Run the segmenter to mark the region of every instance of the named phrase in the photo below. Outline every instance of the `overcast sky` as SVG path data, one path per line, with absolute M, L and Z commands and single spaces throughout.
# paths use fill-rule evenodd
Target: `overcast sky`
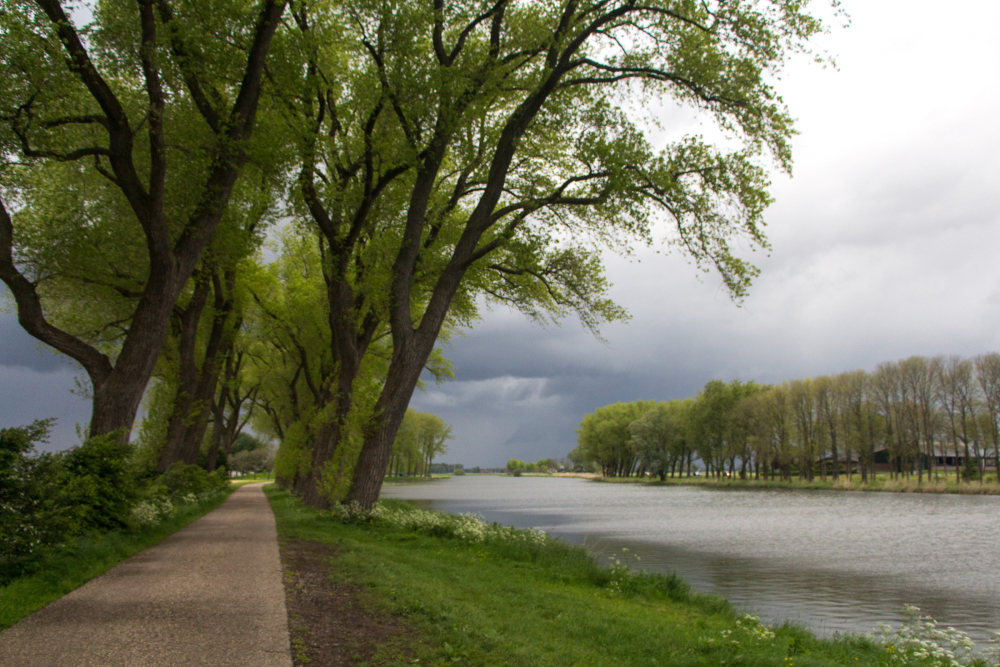
M 558 327 L 542 328 L 505 309 L 494 310 L 446 351 L 454 363 L 456 379 L 415 394 L 413 408 L 438 414 L 454 426 L 455 437 L 442 461 L 498 467 L 511 458 L 530 460 L 567 454 L 575 445 L 575 429 L 586 412 L 618 400 L 687 398 L 711 379 L 750 379 L 767 383 L 875 366 L 877 362 L 919 354 L 975 354 L 1000 348 L 1000 121 L 1000 43 L 994 30 L 1000 23 L 1000 4 L 994 0 L 965 0 L 942 10 L 939 3 L 892 0 L 844 0 L 853 22 L 822 41 L 837 57 L 839 72 L 799 62 L 788 69 L 778 87 L 797 120 L 794 178 L 775 177 L 775 202 L 766 215 L 772 255 L 754 257 L 762 272 L 741 309 L 729 299 L 716 275 L 699 276 L 682 258 L 641 251 L 631 260 L 607 257 L 613 298 L 631 311 L 631 322 L 604 327 L 601 343 L 571 318 Z M 76 444 L 75 425 L 89 420 L 89 404 L 70 393 L 76 372 L 47 352 L 39 352 L 10 313 L 0 315 L 0 426 L 59 416 L 54 447 Z M 680 114 L 671 114 L 671 132 L 700 131 Z

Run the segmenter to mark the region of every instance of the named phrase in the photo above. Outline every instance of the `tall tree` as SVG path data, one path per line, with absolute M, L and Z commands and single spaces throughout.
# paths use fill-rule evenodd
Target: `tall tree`
M 678 421 L 679 412 L 682 404 L 678 401 L 656 403 L 640 418 L 629 425 L 633 448 L 640 460 L 642 466 L 651 474 L 659 477 L 661 481 L 665 480 L 668 470 L 672 469 L 682 454 L 683 437 L 682 428 Z
M 652 401 L 638 401 L 629 403 L 617 403 L 599 408 L 592 413 L 585 416 L 577 430 L 579 447 L 584 460 L 596 462 L 605 476 L 629 477 L 636 471 L 639 460 L 633 444 L 630 426 L 645 415 L 654 405 Z
M 757 270 L 730 252 L 729 239 L 739 235 L 758 247 L 766 244 L 759 224 L 768 200 L 765 177 L 755 158 L 767 152 L 781 169 L 789 169 L 792 122 L 767 77 L 822 26 L 795 1 L 777 0 L 753 3 L 583 2 L 529 5 L 493 0 L 486 2 L 359 6 L 353 13 L 357 30 L 414 160 L 403 222 L 393 256 L 388 306 L 393 348 L 391 363 L 363 447 L 349 498 L 369 507 L 376 501 L 399 423 L 454 300 L 474 271 L 500 276 L 496 284 L 519 283 L 548 294 L 555 311 L 578 309 L 588 325 L 621 314 L 606 301 L 595 255 L 571 241 L 587 240 L 614 245 L 633 239 L 649 241 L 653 210 L 672 219 L 677 246 L 701 263 L 715 266 L 734 295 L 742 296 Z M 618 105 L 632 90 L 645 93 L 633 100 L 667 98 L 705 110 L 744 144 L 742 150 L 724 154 L 690 136 L 657 155 Z M 426 303 L 415 310 L 414 284 L 432 284 Z M 453 233 L 439 235 L 442 217 L 453 220 Z M 447 258 L 435 265 L 425 261 L 429 253 Z
M 799 477 L 808 479 L 811 483 L 814 479 L 814 465 L 817 459 L 819 441 L 821 437 L 816 410 L 815 392 L 812 381 L 808 379 L 792 381 L 789 386 L 789 398 L 795 434 L 799 442 Z
M 425 464 L 425 476 L 430 476 L 430 466 L 437 455 L 447 453 L 447 440 L 452 438 L 452 427 L 436 415 L 428 413 L 416 413 L 415 420 L 416 439 Z
M 961 481 L 961 469 L 957 462 L 963 457 L 967 468 L 971 466 L 972 454 L 970 447 L 977 435 L 977 414 L 976 387 L 973 362 L 956 356 L 949 356 L 941 365 L 939 372 L 939 385 L 940 397 L 955 455 L 956 481 Z
M 825 432 L 830 451 L 830 457 L 832 461 L 832 478 L 834 482 L 838 481 L 840 472 L 840 447 L 842 443 L 844 430 L 842 426 L 845 407 L 845 395 L 843 383 L 838 377 L 822 376 L 814 380 L 814 384 L 818 424 Z M 851 467 L 850 454 L 847 454 L 847 466 Z M 825 464 L 823 468 L 825 478 Z
M 994 463 L 997 474 L 997 481 L 1000 482 L 1000 354 L 993 352 L 977 356 L 974 360 L 976 378 L 979 383 L 982 393 L 984 410 L 984 421 L 989 438 L 994 447 Z
M 110 2 L 100 4 L 84 35 L 58 0 L 6 0 L 0 15 L 0 86 L 5 92 L 0 104 L 0 276 L 15 298 L 20 323 L 28 333 L 78 362 L 85 369 L 94 390 L 90 435 L 131 429 L 139 403 L 156 365 L 174 307 L 212 239 L 247 156 L 260 99 L 262 79 L 271 43 L 285 8 L 284 0 L 263 0 L 253 13 L 218 7 L 216 11 L 194 11 L 166 0 L 142 0 L 134 4 Z M 44 268 L 22 261 L 31 254 L 18 232 L 18 218 L 40 204 L 31 184 L 34 179 L 54 177 L 57 163 L 70 163 L 106 191 L 106 198 L 121 203 L 113 214 L 123 214 L 141 241 L 145 270 L 116 355 L 109 355 L 93 342 L 57 326 L 49 320 Z M 60 222 L 70 229 L 93 213 L 81 208 Z

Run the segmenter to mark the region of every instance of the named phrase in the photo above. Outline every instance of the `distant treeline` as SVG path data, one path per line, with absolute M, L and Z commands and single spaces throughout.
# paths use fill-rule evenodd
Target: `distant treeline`
M 448 452 L 446 441 L 452 438 L 452 427 L 436 415 L 408 409 L 396 435 L 387 472 L 388 475 L 422 475 L 429 476 L 435 472 L 446 472 L 440 469 L 436 470 L 432 462 L 434 457 Z M 455 470 L 453 465 L 446 473 Z
M 859 370 L 828 376 L 790 381 L 774 386 L 739 381 L 711 381 L 693 398 L 663 402 L 645 401 L 607 405 L 584 417 L 578 430 L 578 447 L 569 454 L 574 466 L 599 471 L 608 476 L 656 475 L 662 478 L 691 474 L 693 460 L 700 458 L 709 474 L 783 480 L 850 477 L 858 473 L 864 482 L 878 470 L 894 476 L 916 476 L 918 481 L 951 473 L 958 481 L 985 480 L 987 470 L 995 470 L 1000 448 L 1000 353 L 987 353 L 974 358 L 913 356 L 904 360 L 879 364 L 873 372 Z

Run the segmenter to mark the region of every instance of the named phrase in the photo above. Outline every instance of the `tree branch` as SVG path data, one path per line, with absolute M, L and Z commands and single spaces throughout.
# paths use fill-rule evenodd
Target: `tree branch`
M 84 367 L 96 391 L 106 380 L 112 371 L 112 364 L 107 356 L 78 338 L 52 325 L 46 320 L 40 300 L 34 285 L 23 276 L 16 267 L 13 260 L 13 223 L 4 204 L 0 199 L 0 279 L 7 285 L 14 297 L 17 305 L 19 323 L 30 335 L 72 358 Z

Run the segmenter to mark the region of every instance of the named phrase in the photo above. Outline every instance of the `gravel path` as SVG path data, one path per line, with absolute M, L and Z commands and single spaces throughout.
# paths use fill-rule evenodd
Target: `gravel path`
M 239 488 L 223 505 L 155 546 L 140 553 L 0 634 L 0 664 L 4 667 L 164 667 L 208 665 L 215 667 L 291 667 L 286 607 L 274 516 L 259 484 Z

